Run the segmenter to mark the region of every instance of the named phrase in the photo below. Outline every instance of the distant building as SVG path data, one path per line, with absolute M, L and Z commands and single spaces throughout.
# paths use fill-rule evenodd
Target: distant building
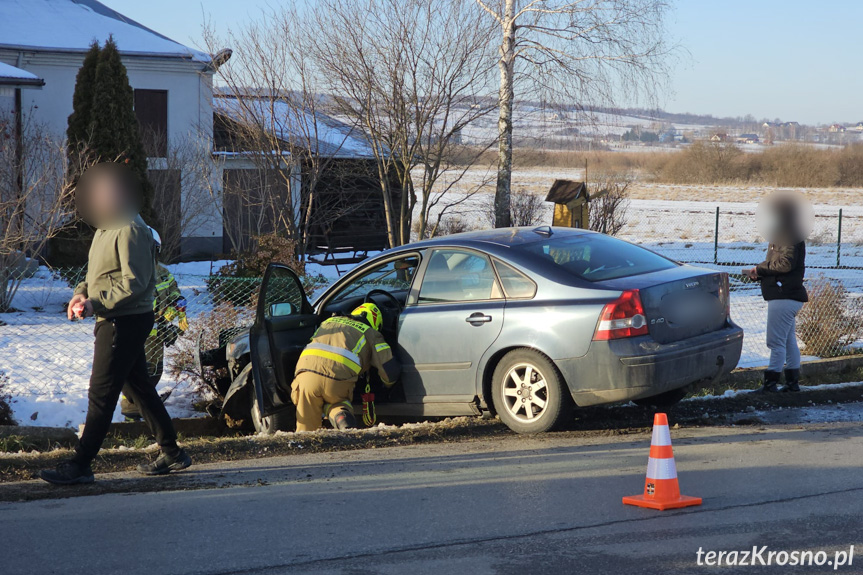
M 845 126 L 837 123 L 829 126 L 828 131 L 829 132 L 834 133 L 838 133 L 845 132 L 846 130 Z
M 758 135 L 753 133 L 748 133 L 746 134 L 742 134 L 736 138 L 736 143 L 752 144 L 756 144 L 760 142 Z
M 728 136 L 727 133 L 723 132 L 716 132 L 711 135 L 710 140 L 710 141 L 715 142 L 724 142 L 728 140 Z
M 859 132 L 863 132 L 863 122 L 858 122 L 853 128 L 854 130 Z

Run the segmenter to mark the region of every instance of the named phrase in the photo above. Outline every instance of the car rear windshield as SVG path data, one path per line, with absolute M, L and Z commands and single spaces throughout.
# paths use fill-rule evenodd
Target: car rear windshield
M 627 242 L 601 234 L 551 236 L 545 240 L 522 245 L 518 248 L 555 264 L 579 278 L 593 282 L 609 280 L 664 270 L 678 266 L 675 262 L 648 250 Z

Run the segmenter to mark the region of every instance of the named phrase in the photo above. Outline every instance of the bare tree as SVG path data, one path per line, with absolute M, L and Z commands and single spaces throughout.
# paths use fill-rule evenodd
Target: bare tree
M 665 57 L 668 53 L 663 19 L 669 7 L 665 0 L 474 0 L 499 29 L 498 66 L 500 78 L 498 131 L 499 135 L 498 173 L 495 200 L 495 226 L 506 227 L 511 224 L 510 201 L 512 166 L 513 108 L 517 96 L 530 94 L 532 100 L 556 99 L 576 104 L 585 110 L 599 103 L 609 103 L 619 91 L 631 96 L 639 91 L 653 93 L 665 71 Z
M 11 311 L 13 300 L 26 274 L 27 258 L 40 255 L 50 238 L 54 237 L 73 214 L 73 185 L 66 177 L 67 173 L 80 173 L 90 165 L 83 164 L 70 171 L 64 139 L 52 136 L 43 126 L 28 119 L 21 132 L 21 154 L 19 158 L 16 148 L 16 138 L 12 133 L 12 124 L 0 118 L 0 312 Z M 80 154 L 83 159 L 90 154 Z
M 300 40 L 306 34 L 295 5 L 284 8 L 270 8 L 262 10 L 260 17 L 238 29 L 228 30 L 226 38 L 220 38 L 209 25 L 205 27 L 204 40 L 211 52 L 224 45 L 232 46 L 235 58 L 219 69 L 219 77 L 225 86 L 224 94 L 216 99 L 215 111 L 225 117 L 235 145 L 232 151 L 254 165 L 255 171 L 247 176 L 253 179 L 234 189 L 234 194 L 243 193 L 243 188 L 252 192 L 237 200 L 253 208 L 259 233 L 268 229 L 285 230 L 288 236 L 297 241 L 301 258 L 306 255 L 315 218 L 327 217 L 332 222 L 344 215 L 334 210 L 317 209 L 320 178 L 330 168 L 352 135 L 348 127 L 329 121 L 325 116 L 327 108 L 318 85 L 318 77 Z
M 314 53 L 322 76 L 345 116 L 361 129 L 375 153 L 387 217 L 391 246 L 410 242 L 414 208 L 419 204 L 417 233 L 424 237 L 432 210 L 441 216 L 449 205 L 447 193 L 457 187 L 468 166 L 451 161 L 457 152 L 463 157 L 467 148 L 460 143 L 464 130 L 494 109 L 494 102 L 484 96 L 489 84 L 490 49 L 493 30 L 481 10 L 470 0 L 322 0 L 316 3 L 311 24 L 305 27 L 310 33 L 309 49 Z M 491 141 L 469 148 L 476 158 L 491 145 Z M 401 193 L 398 206 L 390 205 L 394 183 Z M 455 202 L 464 202 L 462 194 Z
M 591 230 L 614 236 L 624 227 L 627 221 L 627 212 L 629 205 L 628 190 L 633 180 L 630 174 L 612 172 L 604 174 L 598 174 L 590 185 L 589 220 L 588 225 Z

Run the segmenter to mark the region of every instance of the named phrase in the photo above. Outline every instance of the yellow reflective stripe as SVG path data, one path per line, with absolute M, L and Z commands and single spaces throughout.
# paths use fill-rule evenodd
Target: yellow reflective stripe
M 385 350 L 391 349 L 390 345 L 386 343 L 380 343 L 375 346 L 375 350 L 378 352 L 381 352 Z
M 334 361 L 348 367 L 352 371 L 358 374 L 363 370 L 362 366 L 357 362 L 340 353 L 335 352 L 328 350 L 311 347 L 316 344 L 309 344 L 300 356 L 311 355 Z M 350 353 L 348 350 L 342 350 L 346 353 Z
M 357 343 L 353 349 L 353 353 L 358 355 L 362 350 L 366 343 L 366 339 L 364 334 Z
M 149 334 L 150 337 L 154 336 L 158 334 L 158 329 L 154 327 Z
M 369 326 L 361 322 L 345 317 L 341 316 L 337 316 L 329 319 L 324 322 L 326 323 L 330 322 L 349 326 L 354 328 L 358 330 L 363 333 L 369 329 Z

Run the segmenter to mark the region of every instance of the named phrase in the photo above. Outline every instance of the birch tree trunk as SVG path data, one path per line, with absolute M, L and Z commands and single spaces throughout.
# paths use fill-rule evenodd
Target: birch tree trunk
M 503 38 L 500 48 L 500 58 L 498 64 L 500 75 L 499 110 L 498 128 L 499 132 L 499 146 L 498 171 L 495 198 L 495 227 L 509 227 L 511 223 L 511 207 L 510 203 L 511 191 L 512 161 L 512 137 L 513 127 L 512 122 L 514 94 L 514 68 L 516 31 L 514 17 L 514 0 L 505 0 L 505 9 L 501 19 Z

